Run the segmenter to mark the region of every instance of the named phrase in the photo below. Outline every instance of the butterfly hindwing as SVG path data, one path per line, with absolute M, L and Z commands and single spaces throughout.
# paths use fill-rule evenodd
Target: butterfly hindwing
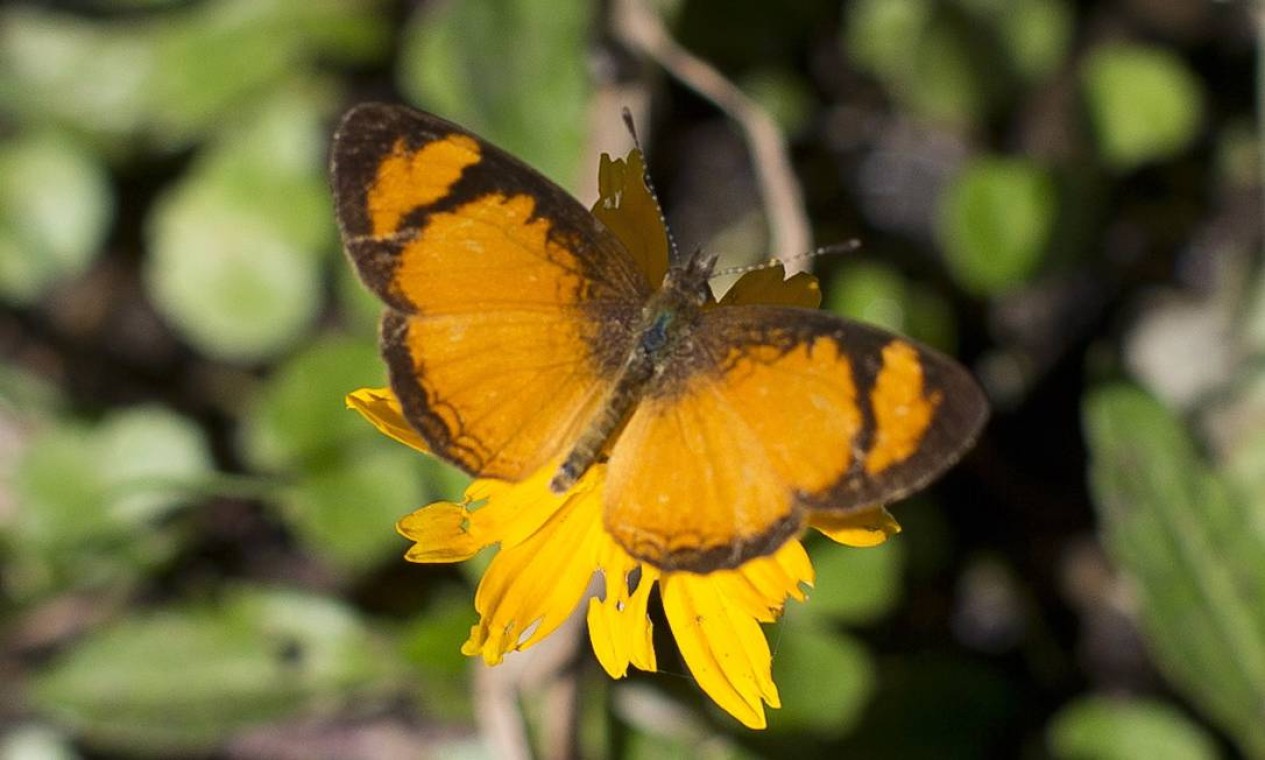
M 605 511 L 606 528 L 631 554 L 665 568 L 701 572 L 730 566 L 769 552 L 803 529 L 810 511 L 847 512 L 900 499 L 941 473 L 969 447 L 987 414 L 983 395 L 963 368 L 931 350 L 879 330 L 808 310 L 755 306 L 715 308 L 705 313 L 692 340 L 689 372 L 665 375 L 663 386 L 649 390 L 615 444 L 609 461 Z

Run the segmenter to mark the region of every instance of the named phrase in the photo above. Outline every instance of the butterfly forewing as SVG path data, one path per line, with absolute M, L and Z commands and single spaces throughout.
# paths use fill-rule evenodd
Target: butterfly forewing
M 407 417 L 436 453 L 477 475 L 519 480 L 564 452 L 600 406 L 632 338 L 628 332 L 651 288 L 622 245 L 577 201 L 526 165 L 466 131 L 439 118 L 395 106 L 369 105 L 351 110 L 334 136 L 333 181 L 345 247 L 361 278 L 390 308 L 383 321 L 382 342 L 392 385 Z

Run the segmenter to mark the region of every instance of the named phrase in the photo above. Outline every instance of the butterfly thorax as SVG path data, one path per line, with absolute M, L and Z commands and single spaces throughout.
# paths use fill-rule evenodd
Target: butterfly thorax
M 670 390 L 674 369 L 689 365 L 680 356 L 693 350 L 690 340 L 705 304 L 712 296 L 708 281 L 716 260 L 714 256 L 695 254 L 683 266 L 670 269 L 661 288 L 646 302 L 637 325 L 631 333 L 634 337 L 616 382 L 600 412 L 586 427 L 550 484 L 555 493 L 565 492 L 596 462 L 636 406 L 637 401 L 648 393 Z

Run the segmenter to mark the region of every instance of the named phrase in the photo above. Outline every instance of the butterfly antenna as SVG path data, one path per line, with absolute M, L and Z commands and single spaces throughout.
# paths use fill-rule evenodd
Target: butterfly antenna
M 669 248 L 669 262 L 680 262 L 681 260 L 676 242 L 668 225 L 664 211 L 658 195 L 649 173 L 648 161 L 639 139 L 631 112 L 628 107 L 623 107 L 622 112 L 622 117 L 636 149 L 641 153 L 643 162 L 643 181 L 654 204 L 661 224 L 665 232 Z
M 781 258 L 772 258 L 749 265 L 726 268 L 712 272 L 713 277 L 740 275 L 753 271 L 771 268 L 780 265 L 785 265 L 795 262 L 809 260 L 821 256 L 853 252 L 861 247 L 860 239 L 853 239 L 848 241 L 820 247 L 810 251 L 792 256 Z

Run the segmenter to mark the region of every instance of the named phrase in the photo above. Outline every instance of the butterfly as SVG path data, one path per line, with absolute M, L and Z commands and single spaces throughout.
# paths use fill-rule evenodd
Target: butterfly
M 717 258 L 709 253 L 672 254 L 664 267 L 628 245 L 565 191 L 508 153 L 441 117 L 394 105 L 364 104 L 347 112 L 334 136 L 331 170 L 338 220 L 346 253 L 364 283 L 386 305 L 379 339 L 391 386 L 408 421 L 436 455 L 477 477 L 520 481 L 549 466 L 553 493 L 564 493 L 597 464 L 604 463 L 603 527 L 628 554 L 665 570 L 705 573 L 771 553 L 802 531 L 813 514 L 842 515 L 901 499 L 937 477 L 969 449 L 989 415 L 985 396 L 967 371 L 949 358 L 903 337 L 811 309 L 743 302 L 718 306 L 709 286 Z

